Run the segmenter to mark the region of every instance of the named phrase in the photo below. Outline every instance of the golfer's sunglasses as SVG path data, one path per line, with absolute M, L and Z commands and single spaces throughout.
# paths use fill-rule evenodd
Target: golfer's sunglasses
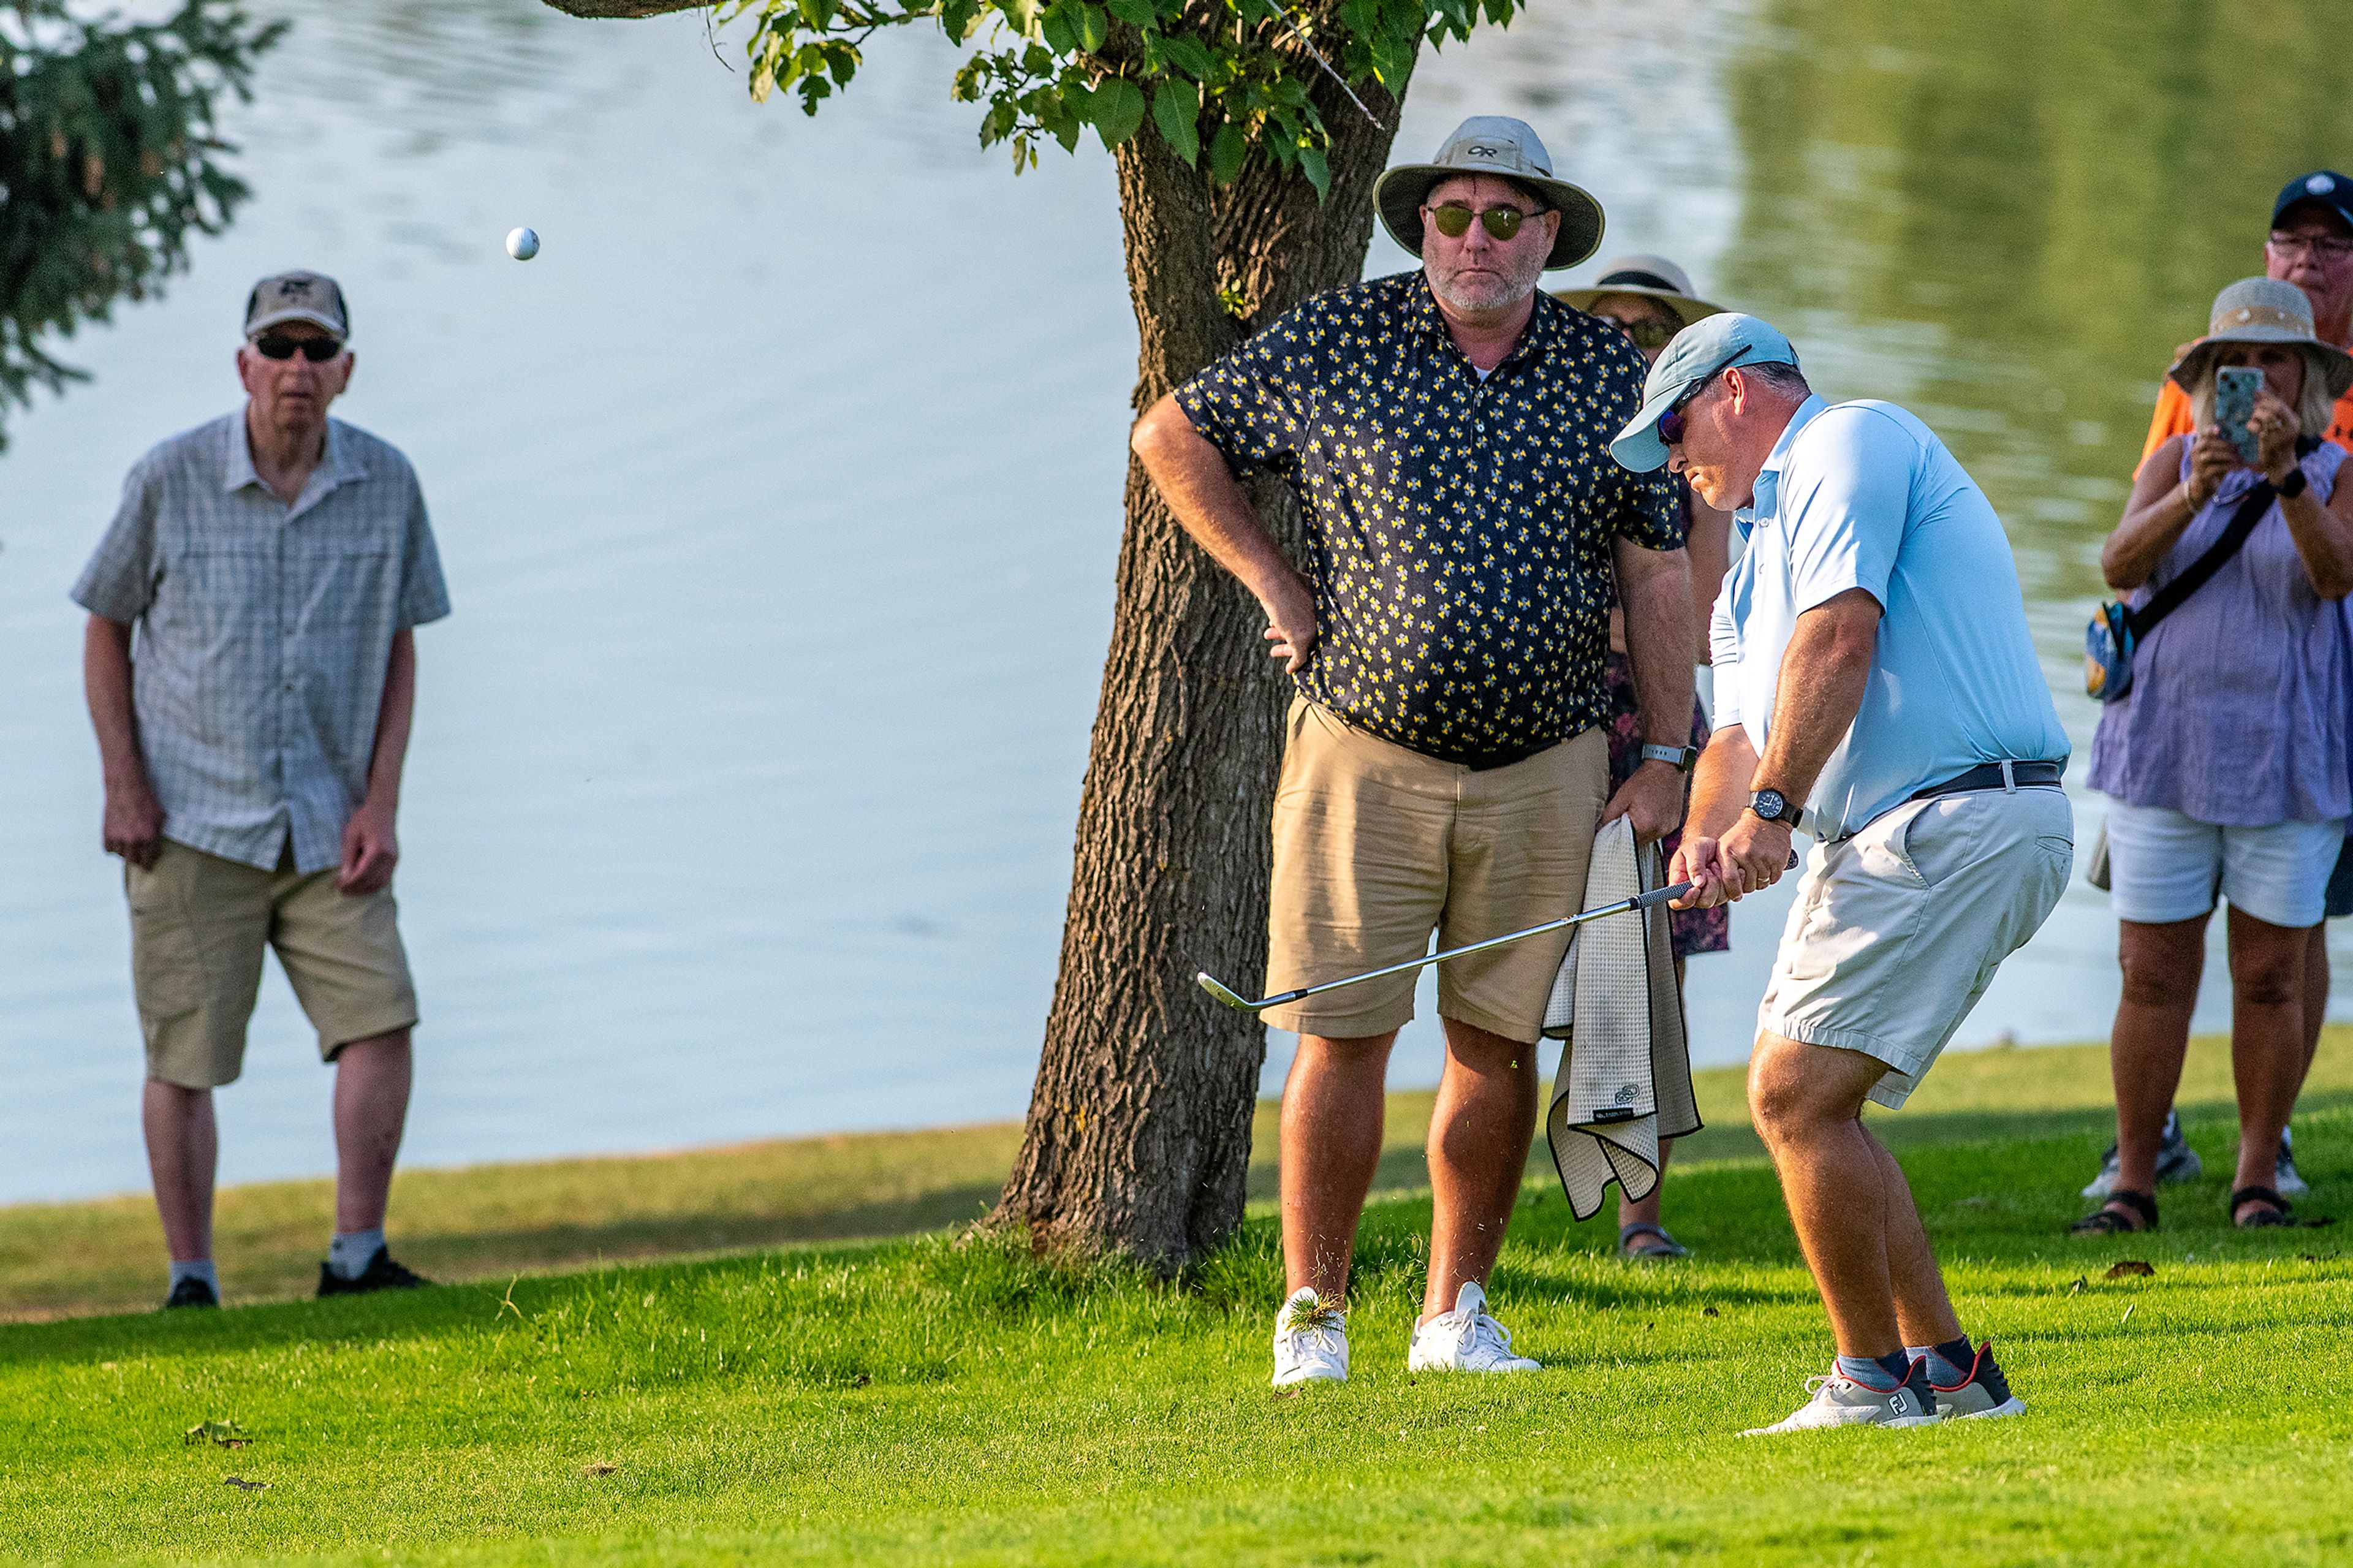
M 1491 237 L 1499 241 L 1509 241 L 1516 236 L 1525 221 L 1542 214 L 1524 212 L 1511 206 L 1495 206 L 1478 212 L 1475 216 Z M 1449 238 L 1459 238 L 1467 233 L 1474 215 L 1467 204 L 1449 203 L 1436 207 L 1425 206 L 1423 210 L 1431 216 L 1440 232 Z
M 1682 411 L 1723 372 L 1737 365 L 1749 351 L 1745 348 L 1712 370 L 1657 418 L 1656 428 L 1662 442 L 1670 446 L 1680 445 L 1686 437 L 1688 424 Z
M 343 353 L 343 345 L 338 341 L 323 338 L 299 340 L 282 335 L 270 334 L 256 340 L 252 345 L 263 357 L 275 361 L 285 361 L 292 358 L 298 352 L 307 360 L 315 363 L 327 362 Z

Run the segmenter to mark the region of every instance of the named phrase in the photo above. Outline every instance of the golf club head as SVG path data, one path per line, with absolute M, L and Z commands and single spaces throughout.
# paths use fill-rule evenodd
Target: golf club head
M 1257 1010 L 1251 1003 L 1230 989 L 1204 970 L 1197 973 L 1197 983 L 1213 997 L 1229 1006 L 1245 1012 L 1253 1012 Z

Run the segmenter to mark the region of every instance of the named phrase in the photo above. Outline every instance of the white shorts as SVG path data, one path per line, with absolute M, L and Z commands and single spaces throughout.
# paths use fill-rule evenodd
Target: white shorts
M 2327 885 L 2345 839 L 2344 822 L 2289 822 L 2260 826 L 2218 826 L 2200 822 L 2177 811 L 2111 800 L 2106 816 L 2114 910 L 2119 919 L 2150 924 L 2186 921 L 2210 914 L 2219 897 L 2256 920 L 2288 929 L 2309 928 L 2324 920 Z
M 2073 813 L 2064 793 L 2054 786 L 1957 793 L 1904 804 L 1878 816 L 1845 841 L 1818 844 L 1810 853 L 1759 1013 L 1760 1028 L 1799 1042 L 1853 1050 L 1884 1062 L 1890 1070 L 1869 1090 L 1872 1100 L 1899 1108 L 1971 1011 L 2002 962 L 2038 930 L 2063 892 L 2073 862 Z

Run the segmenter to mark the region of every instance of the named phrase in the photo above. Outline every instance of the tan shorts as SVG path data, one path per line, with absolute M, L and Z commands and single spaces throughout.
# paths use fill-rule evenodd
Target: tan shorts
M 1582 907 L 1587 867 L 1607 784 L 1607 740 L 1598 728 L 1522 762 L 1482 772 L 1435 760 L 1359 731 L 1305 699 L 1293 699 L 1274 811 L 1267 989 L 1280 992 L 1413 959 L 1428 952 L 1433 927 L 1442 946 L 1468 944 L 1567 915 Z M 1440 1015 L 1524 1043 L 1537 1041 L 1551 987 L 1570 938 L 1566 930 L 1448 963 L 1438 969 Z M 1404 973 L 1266 1010 L 1270 1025 L 1338 1039 L 1379 1035 L 1399 1027 L 1414 1016 L 1415 973 Z
M 286 862 L 273 873 L 166 841 L 153 870 L 126 866 L 126 889 L 131 911 L 133 979 L 151 1079 L 195 1089 L 225 1085 L 238 1078 L 266 949 L 274 947 L 304 1011 L 319 1033 L 322 1058 L 332 1061 L 342 1046 L 415 1025 L 417 1002 L 390 890 L 353 898 L 337 890 L 335 869 L 299 875 Z
M 1971 1011 L 2003 961 L 2039 930 L 2064 890 L 2072 865 L 2073 813 L 2062 789 L 2038 787 L 1949 795 L 1905 804 L 1876 817 L 1849 839 L 1814 847 L 1789 916 L 1759 1015 L 1759 1027 L 1795 1041 L 1860 1051 L 1891 1068 L 1869 1091 L 1873 1101 L 1899 1108 Z

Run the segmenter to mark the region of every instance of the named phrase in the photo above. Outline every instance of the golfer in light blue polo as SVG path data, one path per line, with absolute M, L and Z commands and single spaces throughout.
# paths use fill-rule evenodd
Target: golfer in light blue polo
M 1899 1107 L 1977 1003 L 2000 963 L 2035 932 L 2058 900 L 2072 867 L 2072 815 L 2059 783 L 2069 748 L 2032 649 L 2010 547 L 1991 505 L 1938 438 L 1919 418 L 1884 401 L 1831 404 L 1810 391 L 1788 339 L 1757 317 L 1722 313 L 1683 330 L 1649 374 L 1642 410 L 1611 445 L 1628 469 L 1672 468 L 1710 505 L 1733 511 L 1746 551 L 1726 579 L 1711 628 L 1717 712 L 1670 879 L 1694 883 L 1687 902 L 1710 907 L 1773 884 L 1789 865 L 1793 826 L 1816 836 L 1762 1005 L 1749 1077 L 1750 1110 L 1778 1169 L 1792 1221 L 1831 1318 L 1839 1355 L 1809 1403 L 1763 1433 L 1858 1423 L 1914 1426 L 1944 1417 L 2014 1415 L 2024 1410 L 1989 1354 L 1962 1331 L 1899 1166 L 1860 1121 L 1865 1100 Z

